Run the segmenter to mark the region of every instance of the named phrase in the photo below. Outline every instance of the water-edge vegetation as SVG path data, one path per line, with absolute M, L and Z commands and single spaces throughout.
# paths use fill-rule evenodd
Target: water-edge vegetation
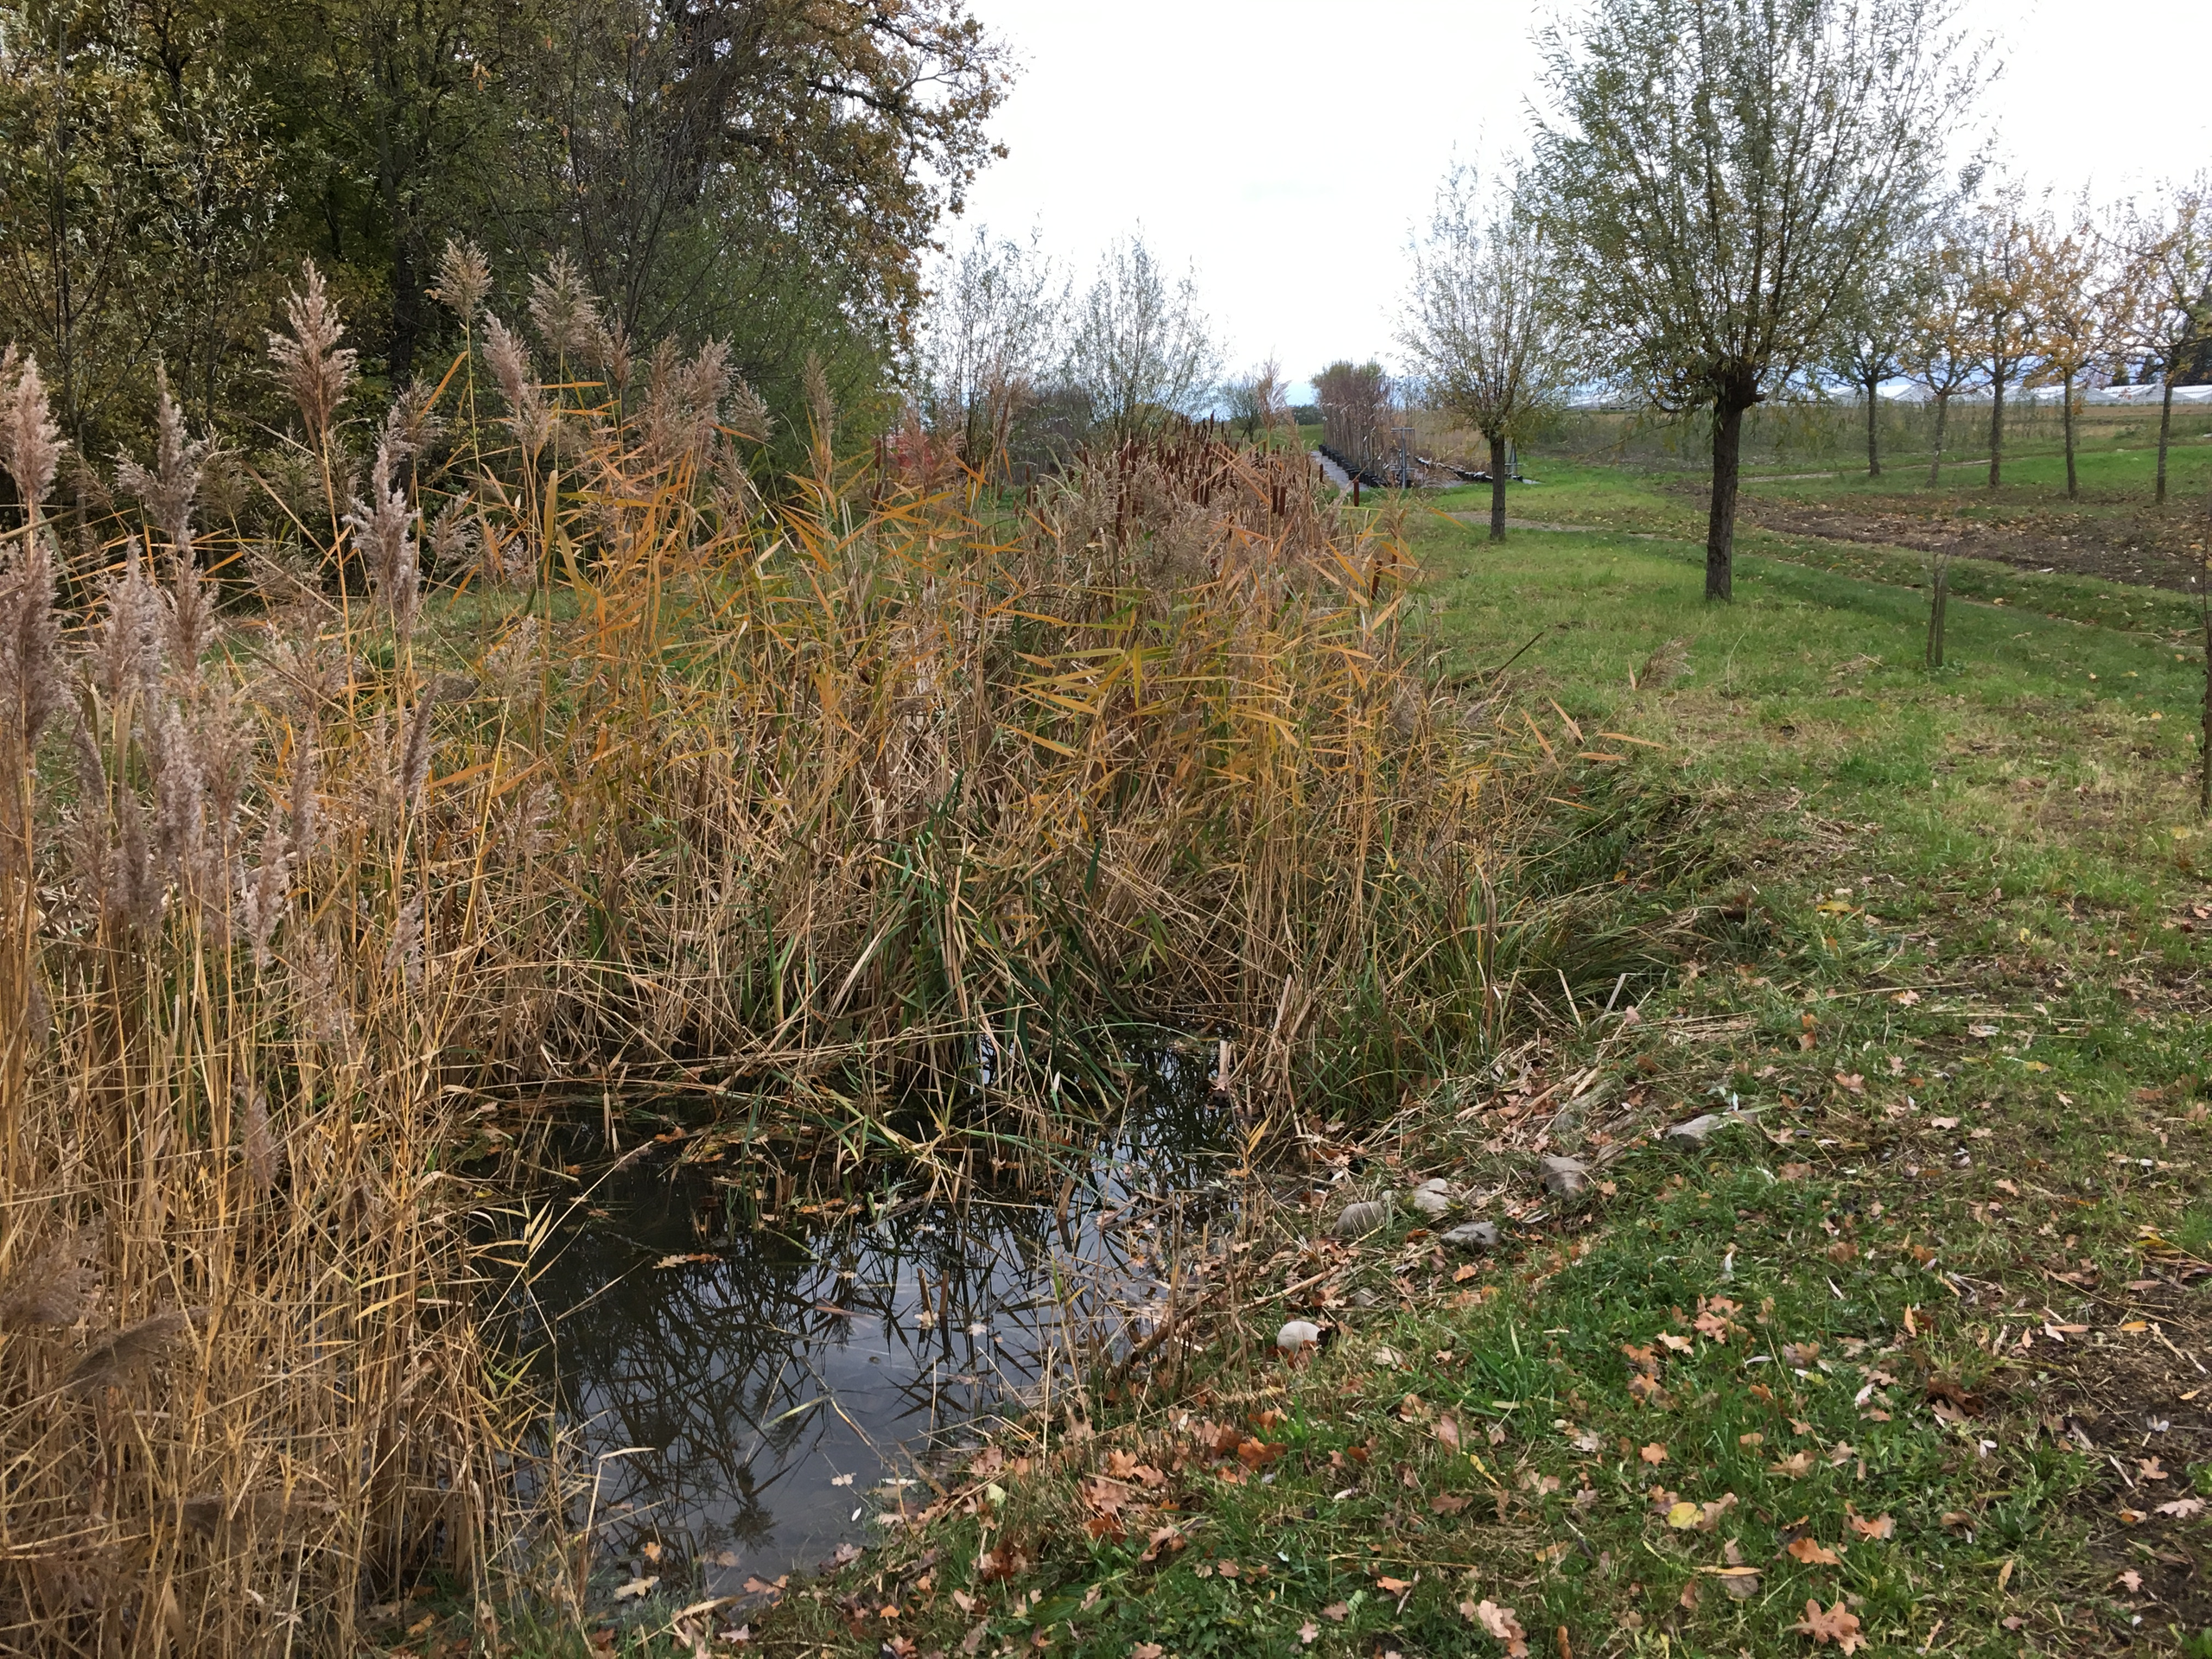
M 29 508 L 11 538 L 6 623 L 10 760 L 9 1017 L 10 1618 L 79 1645 L 348 1646 L 364 1609 L 435 1567 L 461 1586 L 492 1634 L 502 1600 L 572 1580 L 540 1570 L 589 1547 L 509 1502 L 529 1391 L 500 1382 L 474 1309 L 544 1230 L 472 1254 L 467 1218 L 563 1096 L 611 1116 L 656 1090 L 741 1133 L 732 1151 L 780 1190 L 862 1181 L 884 1161 L 955 1195 L 1005 1165 L 1049 1160 L 1114 1100 L 1126 1027 L 1164 1024 L 1229 1043 L 1247 1146 L 1292 1133 L 1304 1089 L 1362 1110 L 1501 1027 L 1500 964 L 1574 942 L 1512 935 L 1493 885 L 1524 812 L 1513 753 L 1451 689 L 1416 672 L 1399 623 L 1409 569 L 1395 534 L 1340 517 L 1295 455 L 1243 453 L 1200 432 L 1132 441 L 1087 455 L 1033 500 L 999 502 L 894 443 L 841 465 L 826 392 L 812 409 L 813 472 L 771 503 L 747 469 L 760 411 L 714 352 L 658 355 L 643 388 L 544 380 L 493 316 L 435 397 L 395 404 L 350 481 L 334 416 L 353 391 L 340 318 L 310 269 L 276 348 L 328 499 L 283 556 L 200 531 L 194 510 L 205 446 L 164 402 L 157 455 L 124 479 L 138 507 L 81 524 L 65 554 L 43 510 L 60 453 L 35 361 L 9 359 L 5 467 Z

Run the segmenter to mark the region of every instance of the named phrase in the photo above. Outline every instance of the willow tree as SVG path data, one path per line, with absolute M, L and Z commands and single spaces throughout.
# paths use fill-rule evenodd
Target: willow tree
M 1530 427 L 1554 406 L 1580 377 L 1582 334 L 1571 308 L 1560 268 L 1535 212 L 1512 178 L 1484 202 L 1471 169 L 1455 165 L 1440 187 L 1427 232 L 1414 244 L 1414 279 L 1402 316 L 1398 338 L 1423 378 L 1427 402 L 1482 434 L 1489 444 L 1492 542 L 1506 539 L 1507 445 L 1525 441 Z
M 1710 600 L 1730 597 L 1743 416 L 1815 362 L 1844 308 L 1918 219 L 1962 91 L 1948 0 L 1597 0 L 1541 36 L 1551 105 L 1540 126 L 1536 161 L 1549 219 L 1592 325 L 1611 333 L 1618 372 L 1663 411 L 1712 410 L 1713 457 L 1705 592 Z

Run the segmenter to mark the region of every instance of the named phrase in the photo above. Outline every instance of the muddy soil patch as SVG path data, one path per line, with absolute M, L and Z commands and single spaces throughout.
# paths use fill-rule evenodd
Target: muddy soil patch
M 1833 540 L 1948 553 L 2039 572 L 2056 572 L 2188 592 L 2193 570 L 2189 532 L 2202 528 L 2195 514 L 2177 514 L 2173 524 L 2151 524 L 2134 515 L 2107 519 L 2084 515 L 2043 518 L 2025 523 L 1980 523 L 1933 519 L 1917 513 L 1799 505 L 1746 497 L 1738 507 L 1741 518 L 1764 530 Z

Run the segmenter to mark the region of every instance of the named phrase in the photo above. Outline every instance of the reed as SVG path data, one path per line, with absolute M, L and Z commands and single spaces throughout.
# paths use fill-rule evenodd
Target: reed
M 26 504 L 0 582 L 0 737 L 12 786 L 2 803 L 0 1440 L 11 1482 L 0 1526 L 0 1640 L 79 1652 L 352 1650 L 360 1607 L 435 1564 L 474 1585 L 487 1622 L 524 1401 L 499 1392 L 474 1310 L 503 1257 L 471 1251 L 466 1166 L 513 1148 L 548 1096 L 673 1088 L 756 1132 L 760 1156 L 834 1179 L 888 1154 L 958 1182 L 1013 1145 L 1048 1153 L 1116 1095 L 1133 1028 L 1203 1029 L 1225 1044 L 1223 1084 L 1258 1150 L 1312 1112 L 1391 1107 L 1441 1052 L 1481 1044 L 1500 1018 L 1492 875 L 1515 831 L 1501 747 L 1456 700 L 1413 671 L 1399 637 L 1409 570 L 1392 537 L 1338 518 L 1300 463 L 1189 431 L 1087 454 L 1021 503 L 991 496 L 918 437 L 840 465 L 825 393 L 812 415 L 812 473 L 766 493 L 754 475 L 766 416 L 715 348 L 652 351 L 641 375 L 568 271 L 541 283 L 533 315 L 561 366 L 544 380 L 522 334 L 484 313 L 481 260 L 456 249 L 443 283 L 473 340 L 450 372 L 359 428 L 340 417 L 357 390 L 337 311 L 311 275 L 273 355 L 302 413 L 291 466 L 324 496 L 275 554 L 197 536 L 193 505 L 206 452 L 165 397 L 155 462 L 124 474 L 141 513 L 76 526 L 70 555 L 41 512 L 59 459 L 35 364 L 10 356 L 0 378 L 0 458 Z M 61 567 L 92 604 L 56 606 Z

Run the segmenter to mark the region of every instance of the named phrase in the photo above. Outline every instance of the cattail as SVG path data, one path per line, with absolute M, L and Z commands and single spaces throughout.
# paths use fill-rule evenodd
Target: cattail
M 269 353 L 276 365 L 276 373 L 300 410 L 310 443 L 319 447 L 326 437 L 337 410 L 346 399 L 355 374 L 359 353 L 339 344 L 343 334 L 342 321 L 312 259 L 305 262 L 303 290 L 286 296 L 285 308 L 291 331 L 289 334 L 269 334 Z
M 0 1329 L 70 1325 L 81 1317 L 97 1287 L 99 1271 L 93 1260 L 105 1236 L 105 1222 L 96 1219 L 82 1225 L 67 1227 L 37 1253 L 18 1265 L 0 1285 Z
M 555 253 L 545 276 L 532 277 L 529 313 L 542 338 L 558 359 L 582 360 L 588 358 L 599 344 L 602 326 L 595 304 L 566 251 Z
M 64 1387 L 78 1396 L 86 1397 L 109 1385 L 120 1385 L 192 1325 L 206 1319 L 207 1308 L 196 1307 L 159 1313 L 117 1332 L 88 1351 L 67 1378 Z
M 123 488 L 138 498 L 154 524 L 168 533 L 174 546 L 181 550 L 190 544 L 191 520 L 204 473 L 216 448 L 211 439 L 191 441 L 187 435 L 182 411 L 174 401 L 164 365 L 156 369 L 158 394 L 156 467 L 150 473 L 126 451 L 118 453 L 117 477 Z
M 506 423 L 525 452 L 534 454 L 550 438 L 555 414 L 543 399 L 526 348 L 495 314 L 486 314 L 486 359 L 510 410 Z
M 35 357 L 10 345 L 0 355 L 0 464 L 15 481 L 21 499 L 33 514 L 49 494 L 64 445 L 51 416 L 47 392 Z
M 454 313 L 465 328 L 470 326 L 491 289 L 492 277 L 485 256 L 474 243 L 461 243 L 448 238 L 440 261 L 437 283 L 430 295 Z
M 355 498 L 347 522 L 364 550 L 372 587 L 391 612 L 397 634 L 404 639 L 411 634 L 419 593 L 419 570 L 413 529 L 416 518 L 404 494 L 391 485 L 397 447 L 388 429 L 385 441 L 378 444 L 372 472 L 369 505 Z

